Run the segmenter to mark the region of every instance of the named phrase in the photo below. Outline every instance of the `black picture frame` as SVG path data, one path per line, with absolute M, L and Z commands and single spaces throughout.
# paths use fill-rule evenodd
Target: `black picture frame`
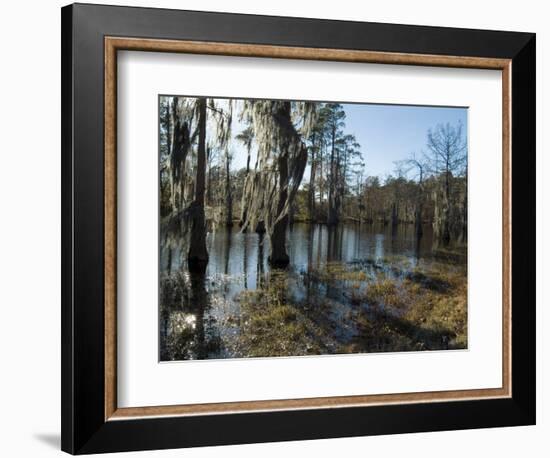
M 535 424 L 535 226 L 535 34 L 524 33 L 279 17 L 79 4 L 62 7 L 62 409 L 62 450 L 75 454 L 342 437 Z M 512 393 L 511 398 L 265 412 L 169 417 L 106 421 L 104 413 L 105 381 L 104 274 L 104 36 L 206 41 L 438 55 L 512 59 L 512 194 Z

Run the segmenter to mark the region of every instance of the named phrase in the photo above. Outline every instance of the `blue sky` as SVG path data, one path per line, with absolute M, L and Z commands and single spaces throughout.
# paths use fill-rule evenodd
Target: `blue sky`
M 394 161 L 405 159 L 411 153 L 426 150 L 427 131 L 440 123 L 448 123 L 455 124 L 461 121 L 463 125 L 467 127 L 467 109 L 450 107 L 425 107 L 419 106 L 344 104 L 344 109 L 346 113 L 346 131 L 354 134 L 360 144 L 365 164 L 365 175 L 376 175 L 382 177 L 392 173 L 394 168 Z
M 361 146 L 361 150 L 365 164 L 364 176 L 378 176 L 383 178 L 394 172 L 394 161 L 406 159 L 413 152 L 419 152 L 426 149 L 427 130 L 441 123 L 457 124 L 460 120 L 464 125 L 467 136 L 467 108 L 445 107 L 390 105 L 364 104 L 342 104 L 346 115 L 345 126 L 345 134 L 354 134 Z M 232 169 L 240 169 L 246 165 L 246 153 L 240 142 L 233 140 L 232 145 L 233 154 Z M 238 121 L 233 124 L 233 135 L 237 135 L 245 126 Z M 308 174 L 307 170 L 303 180 L 307 180 Z

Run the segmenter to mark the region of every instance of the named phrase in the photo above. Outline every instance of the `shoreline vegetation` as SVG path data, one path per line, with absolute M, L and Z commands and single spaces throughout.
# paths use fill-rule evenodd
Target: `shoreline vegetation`
M 347 298 L 352 308 L 348 316 L 343 316 L 343 326 L 350 325 L 345 320 L 353 320 L 358 332 L 348 343 L 340 344 L 332 339 L 330 326 L 322 315 L 330 311 L 330 303 L 319 301 L 318 322 L 309 317 L 308 308 L 295 305 L 284 296 L 287 288 L 284 276 L 272 279 L 267 288 L 245 293 L 238 299 L 244 306 L 243 318 L 245 322 L 241 356 L 292 356 L 318 354 L 344 354 L 348 353 L 462 349 L 466 348 L 466 303 L 465 299 L 466 273 L 458 271 L 416 267 L 411 274 L 398 274 L 394 277 L 379 273 L 372 279 L 356 264 L 352 266 L 337 262 L 327 264 L 310 272 L 304 281 L 328 285 L 348 291 Z M 377 270 L 402 270 L 400 261 L 386 260 L 381 263 L 368 260 Z M 328 324 L 327 329 L 317 322 Z
M 467 345 L 467 152 L 462 124 L 438 124 L 426 132 L 426 150 L 404 155 L 387 177 L 368 176 L 368 161 L 354 135 L 346 131 L 346 107 L 341 104 L 259 100 L 238 100 L 165 96 L 160 97 L 160 336 L 162 360 L 229 358 L 466 349 Z M 241 169 L 233 166 L 235 150 L 246 156 Z

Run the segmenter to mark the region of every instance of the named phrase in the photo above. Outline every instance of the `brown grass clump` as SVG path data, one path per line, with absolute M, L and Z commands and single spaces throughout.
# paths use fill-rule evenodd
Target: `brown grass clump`
M 435 349 L 459 349 L 467 348 L 467 278 L 465 270 L 440 264 L 435 264 L 427 268 L 418 268 L 403 279 L 380 278 L 368 286 L 364 297 L 370 306 L 370 312 L 362 315 L 359 326 L 361 330 L 360 340 L 366 347 L 373 347 L 381 351 L 391 351 Z
M 318 331 L 312 321 L 305 315 L 301 309 L 287 302 L 286 297 L 287 286 L 284 276 L 274 276 L 269 279 L 268 283 L 264 288 L 241 293 L 238 298 L 241 308 L 240 332 L 237 345 L 237 350 L 243 357 L 295 356 L 324 353 L 315 335 Z

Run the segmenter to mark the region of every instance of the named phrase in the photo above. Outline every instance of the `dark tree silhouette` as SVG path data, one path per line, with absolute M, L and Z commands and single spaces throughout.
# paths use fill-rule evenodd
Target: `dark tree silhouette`
M 204 207 L 206 164 L 206 98 L 197 98 L 198 125 L 198 137 L 197 160 L 194 200 L 187 209 L 186 211 L 190 217 L 191 225 L 191 231 L 188 255 L 188 265 L 190 271 L 203 272 L 206 268 L 208 261 L 208 253 L 206 247 L 206 227 Z

